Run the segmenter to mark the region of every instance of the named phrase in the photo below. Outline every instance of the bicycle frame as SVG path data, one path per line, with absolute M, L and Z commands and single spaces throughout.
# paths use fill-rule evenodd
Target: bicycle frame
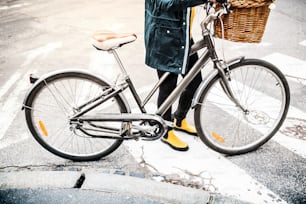
M 76 108 L 79 110 L 83 107 L 87 107 L 85 109 L 72 116 L 70 119 L 72 123 L 78 123 L 79 117 L 120 93 L 129 88 L 142 114 L 125 113 L 120 115 L 109 115 L 107 114 L 102 117 L 96 118 L 90 118 L 82 117 L 80 121 L 122 121 L 126 122 L 139 121 L 154 121 L 164 128 L 164 132 L 166 128 L 166 121 L 161 118 L 170 107 L 177 99 L 189 84 L 201 71 L 211 59 L 214 65 L 214 70 L 220 77 L 220 82 L 223 89 L 226 94 L 233 103 L 247 114 L 247 111 L 237 100 L 232 92 L 228 82 L 230 79 L 228 65 L 218 58 L 210 32 L 207 26 L 214 19 L 213 18 L 206 18 L 201 24 L 203 38 L 199 41 L 192 45 L 189 56 L 205 48 L 206 48 L 202 54 L 194 65 L 158 109 L 154 114 L 148 114 L 144 107 L 164 81 L 166 80 L 170 73 L 165 73 L 158 81 L 143 101 L 141 99 L 115 49 L 109 51 L 115 58 L 123 75 L 124 81 L 118 85 L 116 84 L 105 91 L 99 96 Z M 240 58 L 230 61 L 234 63 L 243 59 L 241 56 Z M 153 137 L 155 139 L 160 137 L 161 136 Z
M 195 64 L 190 70 L 186 76 L 181 80 L 177 86 L 158 109 L 155 114 L 161 116 L 162 116 L 176 100 L 182 92 L 189 84 L 200 71 L 206 66 L 210 58 L 214 64 L 214 68 L 216 68 L 221 76 L 222 82 L 221 82 L 224 89 L 229 98 L 239 107 L 243 110 L 245 110 L 239 103 L 235 98 L 228 84 L 226 74 L 223 70 L 227 67 L 223 67 L 219 60 L 216 52 L 210 35 L 207 29 L 203 33 L 203 39 L 197 42 L 191 47 L 190 54 L 191 55 L 204 48 L 206 48 Z M 131 92 L 138 106 L 142 113 L 147 113 L 144 107 L 154 94 L 162 83 L 166 80 L 170 73 L 168 72 L 163 75 L 158 81 L 143 101 L 140 98 L 122 63 L 116 51 L 114 50 L 109 51 L 114 55 L 117 62 L 122 72 L 125 76 L 125 81 Z M 238 60 L 242 60 L 242 57 L 239 57 Z M 236 59 L 232 61 L 237 61 Z
M 228 80 L 230 80 L 229 74 L 227 69 L 228 65 L 224 62 L 218 58 L 212 39 L 210 32 L 207 28 L 207 22 L 203 22 L 201 25 L 203 33 L 202 32 L 203 38 L 191 46 L 190 52 L 190 56 L 191 55 L 204 48 L 206 48 L 202 54 L 194 65 L 183 79 L 179 83 L 177 86 L 158 109 L 155 113 L 155 115 L 163 116 L 163 115 L 176 100 L 180 96 L 182 92 L 189 84 L 194 78 L 207 64 L 211 59 L 214 64 L 214 69 L 216 69 L 218 73 L 221 77 L 220 83 L 224 90 L 224 91 L 233 103 L 243 111 L 246 111 L 244 107 L 242 107 L 232 92 L 228 84 Z M 158 89 L 161 84 L 166 80 L 170 73 L 165 73 L 158 81 L 142 102 L 141 98 L 137 92 L 135 87 L 128 74 L 115 49 L 108 51 L 113 54 L 118 64 L 120 69 L 124 76 L 124 82 L 115 88 L 111 88 L 107 91 L 94 99 L 93 99 L 77 108 L 81 108 L 91 103 L 95 103 L 81 112 L 71 117 L 74 119 L 79 117 L 101 104 L 105 101 L 129 88 L 142 114 L 148 113 L 147 112 L 144 107 Z M 239 61 L 243 59 L 243 57 L 240 57 L 229 62 L 229 63 L 233 63 Z M 96 119 L 94 120 L 99 121 L 106 120 L 107 117 L 103 117 L 105 118 Z M 134 117 L 130 117 L 129 116 L 130 120 L 135 120 L 136 116 Z M 117 120 L 119 119 L 117 116 Z

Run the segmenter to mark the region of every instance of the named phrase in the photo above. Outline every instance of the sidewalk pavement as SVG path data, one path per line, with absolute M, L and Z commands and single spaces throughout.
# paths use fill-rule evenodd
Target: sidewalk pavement
M 201 203 L 199 204 L 212 203 L 225 203 L 236 204 L 247 203 L 228 197 L 211 194 L 206 191 L 157 181 L 147 178 L 142 178 L 136 173 L 121 174 L 95 171 L 88 171 L 30 171 L 8 172 L 0 172 L 0 203 L 4 204 L 19 203 L 25 204 L 30 203 L 38 203 L 42 204 L 47 203 L 63 203 L 67 204 L 84 203 L 123 203 L 128 204 L 132 203 L 137 204 L 159 204 L 164 203 L 185 204 Z

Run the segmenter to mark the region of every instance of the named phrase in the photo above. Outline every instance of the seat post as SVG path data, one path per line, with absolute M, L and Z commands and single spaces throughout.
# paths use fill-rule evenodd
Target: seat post
M 119 66 L 122 73 L 126 76 L 128 76 L 128 74 L 126 70 L 123 65 L 122 61 L 120 60 L 119 56 L 116 51 L 115 49 L 112 49 L 108 51 L 109 53 L 113 54 Z
M 125 76 L 124 75 L 126 84 L 127 83 L 130 90 L 134 98 L 135 99 L 138 106 L 142 113 L 146 113 L 146 111 L 142 104 L 141 98 L 139 96 L 136 90 L 134 85 L 131 80 L 122 63 L 115 49 L 112 49 L 108 51 L 113 54 L 122 72 Z

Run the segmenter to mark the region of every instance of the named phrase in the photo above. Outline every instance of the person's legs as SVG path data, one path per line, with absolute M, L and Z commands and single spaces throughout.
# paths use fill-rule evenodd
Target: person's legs
M 160 85 L 158 97 L 157 104 L 159 108 L 162 104 L 175 88 L 177 84 L 177 81 L 178 75 L 173 73 L 170 73 L 166 80 Z M 163 117 L 164 120 L 171 121 L 172 121 L 171 114 L 172 108 L 171 110 L 171 106 L 162 117 Z M 165 72 L 163 71 L 157 70 L 158 77 L 161 78 Z
M 178 107 L 175 113 L 174 114 L 175 122 L 175 126 L 184 131 L 191 134 L 196 135 L 196 132 L 194 128 L 189 125 L 185 119 L 188 111 L 190 109 L 193 97 L 196 90 L 202 81 L 201 71 L 193 80 L 183 92 L 180 97 Z M 195 54 L 190 57 L 189 62 L 189 67 L 188 65 L 189 70 L 191 69 L 198 59 L 198 58 L 197 54 Z
M 171 93 L 175 88 L 176 87 L 178 75 L 176 74 L 170 73 L 170 74 L 164 82 L 160 85 L 159 90 L 158 99 L 157 103 L 159 108 L 165 100 Z M 179 139 L 174 133 L 173 128 L 169 127 L 166 135 L 162 138 L 161 137 L 161 141 L 167 144 L 175 150 L 184 151 L 188 150 L 188 145 L 184 142 Z M 171 106 L 162 117 L 163 117 L 164 120 L 171 121 L 172 121 L 172 117 Z M 161 78 L 162 76 L 165 72 L 157 70 L 158 77 Z

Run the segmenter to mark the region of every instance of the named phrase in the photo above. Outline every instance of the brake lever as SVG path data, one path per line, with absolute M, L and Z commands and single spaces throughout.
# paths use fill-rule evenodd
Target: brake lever
M 209 15 L 212 8 L 214 8 L 214 3 L 212 1 L 208 1 L 208 2 L 204 4 L 204 10 L 206 11 L 206 15 Z
M 225 3 L 222 4 L 222 5 L 226 12 L 228 14 L 232 12 L 232 10 L 230 10 L 230 6 L 232 6 L 227 2 Z

